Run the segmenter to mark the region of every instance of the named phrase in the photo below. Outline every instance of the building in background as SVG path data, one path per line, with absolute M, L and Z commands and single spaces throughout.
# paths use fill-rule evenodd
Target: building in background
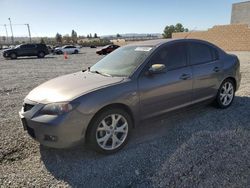
M 246 2 L 236 3 L 232 5 L 231 24 L 248 24 L 250 27 L 250 1 L 248 1 Z
M 215 44 L 216 45 L 227 51 L 250 51 L 250 1 L 246 1 L 248 2 L 237 3 L 232 5 L 232 7 L 231 24 L 227 25 L 219 25 L 207 30 L 208 31 L 200 31 L 184 33 L 173 33 L 172 38 L 191 38 L 205 40 Z

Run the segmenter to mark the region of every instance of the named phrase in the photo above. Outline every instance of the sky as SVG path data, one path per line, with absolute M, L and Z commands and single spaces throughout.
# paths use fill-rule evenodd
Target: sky
M 100 36 L 104 35 L 132 33 L 162 33 L 166 25 L 181 23 L 187 28 L 191 30 L 205 30 L 215 25 L 230 24 L 232 4 L 238 2 L 242 2 L 242 0 L 156 0 L 0 0 L 0 36 L 6 35 L 4 24 L 8 24 L 7 27 L 8 33 L 10 36 L 9 18 L 10 16 L 13 26 L 13 30 L 14 36 L 28 36 L 27 26 L 23 25 L 29 23 L 32 37 L 38 36 L 42 37 L 46 36 L 50 37 L 54 37 L 58 31 L 61 35 L 70 34 L 73 28 L 79 35 L 86 35 L 90 33 L 96 33 Z

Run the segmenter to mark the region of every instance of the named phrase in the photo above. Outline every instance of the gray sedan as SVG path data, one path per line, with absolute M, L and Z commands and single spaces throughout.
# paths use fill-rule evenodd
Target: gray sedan
M 122 148 L 128 140 L 132 128 L 136 127 L 140 121 L 204 101 L 212 101 L 220 108 L 227 108 L 233 103 L 235 92 L 239 87 L 241 78 L 239 61 L 237 57 L 226 53 L 214 45 L 204 41 L 190 39 L 168 40 L 163 39 L 138 43 L 121 47 L 105 57 L 87 70 L 59 77 L 46 82 L 34 89 L 26 96 L 20 115 L 24 129 L 27 130 L 28 134 L 43 145 L 56 148 L 62 148 L 85 142 L 95 150 L 106 154 L 115 152 Z

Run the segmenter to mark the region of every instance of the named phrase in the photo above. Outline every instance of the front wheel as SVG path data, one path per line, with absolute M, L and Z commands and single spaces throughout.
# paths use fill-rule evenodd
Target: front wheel
M 87 134 L 87 141 L 91 148 L 98 152 L 104 153 L 105 154 L 109 154 L 114 153 L 123 148 L 127 142 L 129 137 L 131 126 L 132 128 L 132 120 L 129 114 L 125 111 L 121 109 L 109 109 L 97 115 L 94 119 L 90 125 L 90 130 Z
M 106 55 L 107 53 L 106 49 L 105 51 L 104 49 L 102 52 L 102 55 Z
M 10 56 L 11 59 L 17 59 L 17 57 L 16 53 L 11 53 Z
M 227 80 L 224 80 L 220 87 L 218 93 L 217 92 L 216 102 L 215 100 L 217 107 L 218 107 L 223 109 L 228 107 L 232 104 L 235 94 L 235 85 L 233 81 L 234 80 L 229 79 L 225 79 Z

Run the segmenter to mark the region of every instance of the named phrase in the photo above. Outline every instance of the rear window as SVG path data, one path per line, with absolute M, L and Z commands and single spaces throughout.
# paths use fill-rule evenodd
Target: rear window
M 190 63 L 193 64 L 199 64 L 214 61 L 217 57 L 216 53 L 213 48 L 205 44 L 199 43 L 189 43 L 189 47 Z

